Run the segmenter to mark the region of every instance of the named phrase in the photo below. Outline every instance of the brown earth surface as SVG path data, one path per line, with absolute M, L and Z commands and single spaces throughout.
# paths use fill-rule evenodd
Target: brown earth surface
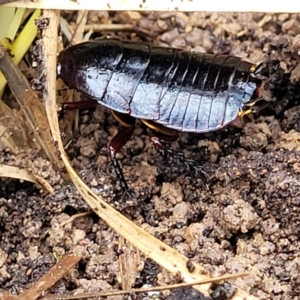
M 120 186 L 112 169 L 108 164 L 107 145 L 120 126 L 107 109 L 99 106 L 96 110 L 80 112 L 78 126 L 67 148 L 73 166 L 84 181 L 117 209 L 140 226 L 194 261 L 204 266 L 208 272 L 216 276 L 226 273 L 249 272 L 250 276 L 229 281 L 261 299 L 299 299 L 300 267 L 300 129 L 299 90 L 300 19 L 298 15 L 284 14 L 273 15 L 254 13 L 187 13 L 89 12 L 88 24 L 110 23 L 135 25 L 135 32 L 100 32 L 91 37 L 96 37 L 104 35 L 117 36 L 123 39 L 152 41 L 153 44 L 211 53 L 234 54 L 255 63 L 266 62 L 270 74 L 264 81 L 261 91 L 264 101 L 258 102 L 252 115 L 244 118 L 243 127 L 230 126 L 219 131 L 202 135 L 181 133 L 172 147 L 195 161 L 195 165 L 203 165 L 209 176 L 208 191 L 200 178 L 188 172 L 182 164 L 162 155 L 150 144 L 147 128 L 138 122 L 134 135 L 118 156 L 123 166 L 125 176 L 134 193 L 129 199 L 120 199 Z M 25 167 L 29 165 L 52 185 L 55 192 L 54 196 L 42 193 L 32 184 L 4 178 L 0 180 L 0 287 L 14 294 L 19 294 L 40 278 L 55 262 L 54 254 L 59 256 L 75 248 L 80 248 L 84 258 L 72 272 L 52 288 L 51 293 L 65 293 L 72 291 L 120 289 L 118 252 L 119 237 L 101 220 L 93 214 L 79 218 L 61 228 L 60 224 L 76 213 L 90 211 L 72 184 L 68 185 L 46 160 L 32 150 L 25 150 L 16 155 L 1 147 L 0 163 Z M 139 269 L 128 270 L 128 276 L 132 276 L 132 287 L 167 284 L 177 282 L 167 272 L 141 254 L 141 264 Z M 158 299 L 205 299 L 192 289 L 161 293 Z M 64 13 L 64 17 L 72 24 L 76 15 Z M 149 295 L 135 295 L 135 299 L 149 299 Z

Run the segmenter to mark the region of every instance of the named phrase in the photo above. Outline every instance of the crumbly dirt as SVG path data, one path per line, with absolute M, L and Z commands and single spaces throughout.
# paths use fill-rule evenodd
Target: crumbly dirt
M 134 135 L 118 155 L 123 167 L 126 179 L 134 191 L 129 200 L 120 198 L 120 186 L 112 169 L 108 164 L 107 145 L 117 131 L 119 125 L 107 109 L 99 106 L 96 110 L 80 113 L 78 127 L 67 150 L 74 167 L 84 181 L 111 204 L 133 221 L 195 262 L 202 264 L 208 272 L 218 276 L 226 273 L 249 272 L 250 276 L 232 281 L 235 285 L 262 299 L 299 299 L 300 245 L 300 90 L 299 86 L 300 22 L 298 15 L 285 14 L 271 15 L 259 13 L 186 13 L 90 12 L 88 23 L 136 24 L 136 32 L 108 32 L 94 33 L 93 38 L 104 35 L 117 36 L 123 39 L 150 41 L 157 45 L 170 46 L 210 53 L 234 54 L 255 63 L 266 62 L 269 75 L 265 78 L 261 92 L 264 100 L 257 103 L 253 115 L 244 118 L 244 124 L 238 127 L 230 126 L 219 131 L 203 135 L 181 133 L 178 140 L 172 144 L 172 148 L 182 152 L 186 157 L 195 160 L 195 165 L 203 165 L 208 175 L 208 190 L 200 178 L 186 170 L 182 164 L 162 155 L 150 144 L 147 129 L 138 122 Z M 73 187 L 64 181 L 48 162 L 32 151 L 27 150 L 16 156 L 3 148 L 0 163 L 35 168 L 55 189 L 54 197 L 42 192 L 31 184 L 9 179 L 1 179 L 0 200 L 0 287 L 16 294 L 20 293 L 41 277 L 55 262 L 54 254 L 59 256 L 77 247 L 85 257 L 78 268 L 52 288 L 51 292 L 62 293 L 71 291 L 120 289 L 118 236 L 101 220 L 93 214 L 78 219 L 62 228 L 58 225 L 74 214 L 90 210 Z M 147 259 L 133 281 L 132 287 L 177 282 L 166 271 Z M 206 299 L 192 289 L 185 289 L 160 294 L 160 299 Z M 65 14 L 70 23 L 75 20 L 75 15 Z M 137 295 L 135 299 L 148 299 L 146 295 Z

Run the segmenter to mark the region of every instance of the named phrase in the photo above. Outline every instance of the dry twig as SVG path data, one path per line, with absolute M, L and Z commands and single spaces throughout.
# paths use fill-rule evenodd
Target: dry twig
M 29 290 L 28 290 L 18 297 L 18 300 L 35 300 L 47 291 L 51 287 L 57 282 L 76 264 L 81 260 L 81 256 L 71 255 L 66 255 L 58 262 L 45 274 L 35 283 L 31 286 Z

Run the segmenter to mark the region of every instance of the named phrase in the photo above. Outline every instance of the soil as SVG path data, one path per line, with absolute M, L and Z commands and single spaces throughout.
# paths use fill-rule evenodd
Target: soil
M 200 177 L 187 170 L 183 164 L 162 155 L 151 145 L 147 128 L 139 122 L 132 138 L 118 155 L 128 183 L 134 192 L 127 198 L 120 197 L 120 185 L 109 162 L 107 148 L 109 142 L 118 131 L 119 125 L 107 109 L 99 106 L 95 110 L 80 112 L 78 130 L 73 129 L 73 136 L 67 150 L 73 166 L 85 182 L 121 212 L 140 226 L 194 261 L 204 266 L 208 272 L 218 276 L 226 273 L 249 272 L 250 276 L 230 281 L 236 286 L 262 299 L 299 299 L 300 243 L 300 90 L 299 86 L 300 20 L 298 15 L 284 14 L 271 15 L 260 13 L 189 13 L 89 12 L 88 23 L 103 23 L 132 24 L 136 26 L 136 32 L 100 32 L 91 37 L 96 37 L 104 35 L 117 36 L 123 39 L 151 41 L 153 44 L 211 53 L 231 54 L 240 56 L 254 63 L 265 62 L 269 73 L 263 80 L 261 94 L 264 99 L 256 104 L 252 115 L 244 117 L 242 126 L 229 126 L 219 131 L 202 135 L 181 133 L 171 147 L 195 161 L 195 165 L 202 165 L 207 173 L 208 189 Z M 59 256 L 76 247 L 81 247 L 84 258 L 76 270 L 53 287 L 51 292 L 64 293 L 84 290 L 119 289 L 118 236 L 101 220 L 93 214 L 79 218 L 62 228 L 58 225 L 74 214 L 90 210 L 71 184 L 67 184 L 48 162 L 32 150 L 25 150 L 17 156 L 3 148 L 0 163 L 34 167 L 53 187 L 55 195 L 44 194 L 32 184 L 11 179 L 1 179 L 0 200 L 0 287 L 15 294 L 19 294 L 40 278 L 55 262 L 55 256 Z M 165 271 L 147 258 L 132 282 L 132 287 L 163 284 L 177 282 Z M 159 294 L 160 299 L 205 299 L 192 288 Z M 68 13 L 63 16 L 72 24 L 76 16 Z M 136 295 L 134 299 L 148 299 L 149 295 Z

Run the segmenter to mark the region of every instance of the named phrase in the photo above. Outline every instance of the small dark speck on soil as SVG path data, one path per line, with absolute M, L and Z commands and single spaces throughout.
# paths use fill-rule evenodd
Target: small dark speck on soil
M 225 282 L 222 284 L 212 284 L 210 290 L 210 296 L 215 300 L 224 300 L 231 299 L 235 293 L 236 292 L 236 288 L 232 286 L 229 282 Z
M 190 300 L 207 300 L 211 299 L 204 296 L 193 288 L 183 288 L 181 289 L 177 289 L 174 291 L 172 291 L 169 297 L 170 300 L 183 300 L 181 299 Z
M 150 259 L 146 259 L 143 270 L 140 273 L 140 274 L 136 280 L 135 284 L 134 285 L 137 289 L 137 287 L 141 287 L 144 284 L 148 284 L 153 285 L 155 284 L 157 280 L 157 276 L 160 271 L 161 271 L 161 267 L 154 262 Z

